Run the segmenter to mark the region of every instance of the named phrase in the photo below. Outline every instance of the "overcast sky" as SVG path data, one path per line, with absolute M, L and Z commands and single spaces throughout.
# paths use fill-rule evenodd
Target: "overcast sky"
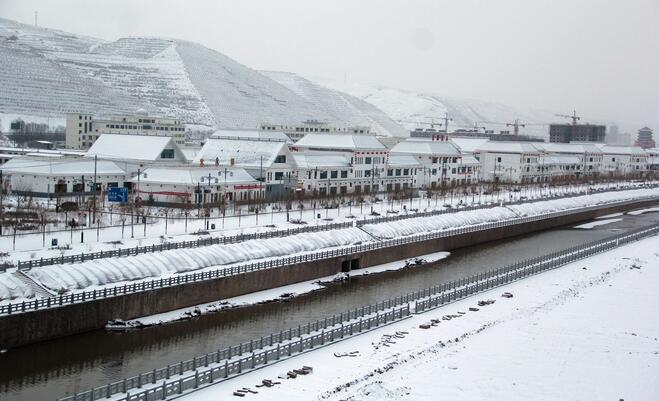
M 176 1 L 172 0 L 0 0 L 0 16 L 26 23 L 34 23 L 34 12 L 38 11 L 38 25 L 111 40 L 126 36 L 163 36 L 196 41 L 221 52 L 252 68 L 287 71 L 313 76 L 352 81 L 491 101 L 569 113 L 574 107 L 582 114 L 593 117 L 659 126 L 659 0 L 408 0 L 404 1 L 336 0 L 317 1 L 305 0 Z

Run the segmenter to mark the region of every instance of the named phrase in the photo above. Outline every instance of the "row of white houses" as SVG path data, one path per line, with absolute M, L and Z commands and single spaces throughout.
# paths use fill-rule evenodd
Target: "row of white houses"
M 184 148 L 170 137 L 111 134 L 102 134 L 84 155 L 63 154 L 59 157 L 43 157 L 31 155 L 15 155 L 0 167 L 5 178 L 3 182 L 6 191 L 37 196 L 62 198 L 100 191 L 106 192 L 112 187 L 128 187 L 131 197 L 145 201 L 198 204 L 285 198 L 294 194 L 298 196 L 324 196 L 359 193 L 404 192 L 411 190 L 470 185 L 480 181 L 508 183 L 540 183 L 602 177 L 641 177 L 659 171 L 659 155 L 656 150 L 586 143 L 571 144 L 491 141 L 481 138 L 452 138 L 446 142 L 411 138 L 387 147 L 374 135 L 310 133 L 294 143 L 282 132 L 235 130 L 222 130 L 217 132 L 200 148 Z

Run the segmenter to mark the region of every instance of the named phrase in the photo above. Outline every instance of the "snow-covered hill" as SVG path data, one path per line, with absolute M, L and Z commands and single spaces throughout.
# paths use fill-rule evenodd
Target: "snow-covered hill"
M 415 92 L 358 83 L 347 83 L 317 78 L 309 78 L 316 83 L 337 91 L 343 92 L 369 103 L 383 111 L 394 120 L 409 130 L 417 128 L 429 128 L 428 124 L 433 121 L 438 124 L 442 124 L 446 112 L 453 119 L 449 123 L 449 131 L 472 128 L 476 125 L 484 126 L 497 132 L 501 130 L 513 130 L 505 125 L 517 119 L 527 124 L 520 132 L 524 134 L 543 137 L 548 136 L 548 123 L 563 121 L 560 117 L 556 117 L 553 112 L 538 110 L 516 108 L 501 104 L 477 100 L 442 96 L 436 94 Z
M 353 125 L 373 126 L 380 135 L 404 135 L 405 131 L 384 113 L 369 104 L 314 84 L 290 74 L 293 80 L 305 81 L 316 88 L 313 96 L 307 96 L 306 91 L 297 91 L 280 82 L 285 74 L 269 74 L 282 78 L 277 79 L 249 68 L 218 52 L 190 42 L 158 38 L 125 38 L 112 42 L 22 24 L 0 18 L 0 119 L 7 120 L 16 116 L 62 119 L 66 112 L 77 111 L 99 114 L 130 113 L 140 108 L 155 114 L 179 116 L 185 123 L 215 127 L 254 127 L 263 122 L 278 124 L 296 124 L 309 119 L 325 121 L 338 126 Z
M 462 99 L 374 86 L 302 77 L 290 72 L 256 71 L 216 51 L 191 42 L 160 38 L 124 38 L 111 42 L 49 29 L 35 27 L 0 18 L 0 119 L 6 128 L 14 117 L 25 116 L 32 121 L 47 121 L 62 124 L 66 112 L 77 111 L 98 114 L 132 113 L 141 108 L 152 114 L 179 116 L 183 122 L 197 126 L 233 128 L 253 128 L 264 122 L 291 125 L 310 119 L 324 121 L 337 126 L 370 126 L 378 135 L 406 137 L 409 129 L 428 128 L 429 122 L 441 123 L 446 112 L 452 117 L 448 130 L 484 126 L 495 131 L 512 129 L 504 125 L 517 119 L 528 125 L 520 131 L 525 134 L 546 137 L 548 133 L 547 123 L 562 120 L 552 112 L 518 108 L 484 101 Z

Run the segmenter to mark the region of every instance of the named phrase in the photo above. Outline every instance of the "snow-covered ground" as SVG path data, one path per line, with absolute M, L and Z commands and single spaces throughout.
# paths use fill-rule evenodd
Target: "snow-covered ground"
M 342 273 L 336 275 L 275 288 L 207 303 L 163 313 L 138 318 L 120 322 L 115 321 L 107 325 L 108 328 L 117 330 L 158 325 L 190 318 L 227 309 L 292 298 L 324 288 L 327 284 L 349 278 L 416 267 L 423 264 L 436 262 L 449 256 L 450 252 L 435 252 L 410 259 L 397 261 Z
M 33 268 L 26 273 L 30 278 L 51 291 L 59 293 L 96 288 L 100 286 L 121 284 L 125 282 L 150 278 L 167 278 L 174 274 L 211 269 L 225 269 L 239 263 L 257 261 L 280 256 L 288 256 L 372 242 L 379 240 L 428 233 L 529 216 L 534 216 L 621 201 L 659 197 L 659 187 L 602 193 L 478 210 L 473 210 L 422 218 L 410 218 L 397 221 L 366 225 L 362 227 L 299 234 L 285 237 L 244 241 L 240 243 L 173 250 L 116 258 L 97 259 L 73 264 L 60 264 Z M 0 300 L 18 299 L 32 296 L 30 287 L 19 281 L 0 278 Z M 13 273 L 0 273 L 1 277 Z
M 620 248 L 477 295 L 391 325 L 262 368 L 184 396 L 181 400 L 208 401 L 231 398 L 236 389 L 249 388 L 259 393 L 247 393 L 244 399 L 257 400 L 538 400 L 659 400 L 659 320 L 654 318 L 659 300 L 659 237 L 655 236 Z M 281 374 L 305 365 L 314 368 L 313 373 L 292 379 L 276 379 Z M 264 379 L 280 380 L 281 384 L 270 387 L 255 388 Z M 495 303 L 470 311 L 480 300 L 493 299 Z M 383 338 L 398 332 L 408 332 L 383 345 Z M 438 318 L 441 323 L 422 330 L 419 325 Z M 334 356 L 359 351 L 356 357 L 338 358 Z M 465 313 L 461 317 L 443 321 L 445 315 L 459 315 Z M 502 292 L 512 292 L 513 298 L 501 298 Z
M 131 230 L 130 217 L 125 217 L 125 226 L 122 231 L 120 216 L 114 212 L 111 216 L 107 211 L 99 217 L 101 222 L 99 230 L 88 222 L 85 229 L 62 230 L 62 226 L 54 227 L 46 226 L 45 245 L 42 233 L 19 233 L 14 240 L 12 233 L 6 231 L 0 238 L 0 249 L 8 250 L 8 256 L 3 259 L 13 262 L 75 254 L 104 251 L 120 248 L 128 248 L 158 244 L 165 242 L 195 240 L 208 235 L 194 233 L 205 230 L 205 220 L 191 217 L 186 220 L 183 216 L 169 217 L 166 223 L 161 210 L 155 208 L 149 213 L 158 214 L 162 217 L 149 219 L 146 228 L 137 221 Z M 513 192 L 503 188 L 498 194 L 452 195 L 435 195 L 431 198 L 418 198 L 393 201 L 386 199 L 373 205 L 373 211 L 385 216 L 394 211 L 398 214 L 413 214 L 413 208 L 420 211 L 443 210 L 447 204 L 453 206 L 479 204 L 498 204 L 502 201 L 519 201 L 522 196 L 529 200 L 546 199 L 550 190 L 535 188 Z M 217 209 L 212 210 L 209 226 L 214 223 L 217 228 L 208 230 L 209 236 L 227 236 L 280 229 L 298 228 L 302 225 L 287 221 L 285 210 L 278 211 L 269 206 L 258 215 L 246 213 L 247 208 L 243 207 L 235 210 L 229 209 L 224 219 Z M 362 205 L 355 204 L 351 207 L 345 204 L 338 208 L 324 209 L 318 205 L 314 208 L 311 202 L 306 203 L 302 211 L 296 208 L 288 213 L 291 220 L 301 220 L 311 226 L 373 218 L 370 214 L 372 201 L 368 197 Z M 551 189 L 553 195 L 563 196 L 574 194 L 585 193 L 587 187 L 583 185 L 570 185 Z M 628 188 L 639 187 L 642 183 L 626 182 L 615 184 L 597 184 L 592 187 L 601 189 L 614 188 L 619 185 Z M 60 247 L 69 247 L 62 249 L 48 247 L 53 239 L 57 239 Z M 5 204 L 12 205 L 12 199 L 5 199 Z M 659 182 L 650 182 L 649 185 L 657 185 Z M 198 210 L 192 209 L 191 214 L 195 214 Z M 55 209 L 52 202 L 49 209 Z

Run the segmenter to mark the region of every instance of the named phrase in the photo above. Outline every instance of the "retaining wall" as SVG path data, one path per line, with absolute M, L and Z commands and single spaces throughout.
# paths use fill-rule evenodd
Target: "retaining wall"
M 286 285 L 333 275 L 339 272 L 345 264 L 357 259 L 360 268 L 367 267 L 440 251 L 448 251 L 477 244 L 503 239 L 592 219 L 600 216 L 636 208 L 653 206 L 659 203 L 657 200 L 637 202 L 633 205 L 611 206 L 520 224 L 430 240 L 416 242 L 344 256 L 261 270 L 238 275 L 162 288 L 114 297 L 0 317 L 0 349 L 14 347 L 102 328 L 108 321 L 116 318 L 129 319 L 168 311 Z

